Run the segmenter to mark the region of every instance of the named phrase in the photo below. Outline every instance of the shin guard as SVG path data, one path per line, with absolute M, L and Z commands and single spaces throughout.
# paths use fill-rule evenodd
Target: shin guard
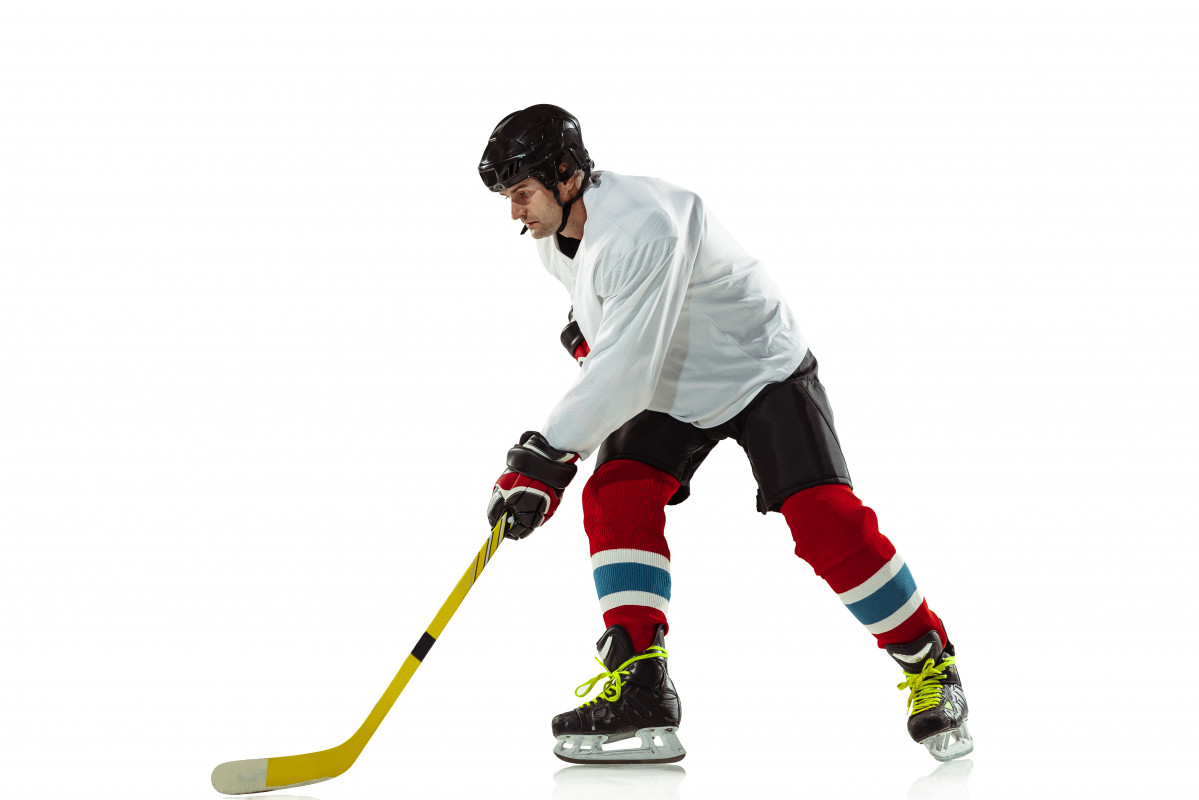
M 619 624 L 629 633 L 636 652 L 641 652 L 652 643 L 657 625 L 668 625 L 666 617 L 671 587 L 669 552 L 664 533 L 665 507 L 681 484 L 667 473 L 637 461 L 621 459 L 606 462 L 595 471 L 585 486 L 582 497 L 585 529 L 588 535 L 595 583 L 606 627 Z
M 854 616 L 876 637 L 879 647 L 913 641 L 930 630 L 937 630 L 944 646 L 948 641 L 941 620 L 929 609 L 908 568 L 891 543 L 879 530 L 876 515 L 857 498 L 847 485 L 822 485 L 796 493 L 786 500 L 781 509 L 794 537 L 796 555 L 808 562 L 819 576 L 824 579 Z

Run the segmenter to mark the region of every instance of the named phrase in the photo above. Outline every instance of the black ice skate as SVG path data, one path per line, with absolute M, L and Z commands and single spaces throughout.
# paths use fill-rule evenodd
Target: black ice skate
M 565 761 L 581 764 L 640 764 L 677 762 L 686 755 L 676 733 L 681 719 L 681 708 L 677 693 L 667 671 L 663 626 L 658 626 L 651 646 L 639 654 L 634 654 L 631 639 L 623 627 L 616 625 L 607 629 L 596 644 L 604 672 L 579 687 L 575 694 L 584 698 L 600 680 L 607 680 L 597 697 L 573 710 L 554 716 L 551 729 L 557 740 L 553 753 Z M 640 747 L 603 749 L 604 744 L 634 737 L 640 738 Z
M 934 758 L 940 761 L 948 761 L 965 755 L 973 751 L 973 742 L 967 726 L 968 708 L 955 662 L 954 648 L 950 642 L 943 651 L 937 631 L 930 631 L 919 639 L 907 644 L 885 646 L 886 650 L 903 670 L 907 679 L 897 687 L 911 689 L 908 702 L 909 714 L 907 725 L 910 736 L 925 747 Z

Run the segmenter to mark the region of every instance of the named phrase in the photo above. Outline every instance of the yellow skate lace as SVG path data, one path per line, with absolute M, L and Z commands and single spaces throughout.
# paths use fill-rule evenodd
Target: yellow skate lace
M 629 674 L 628 667 L 637 661 L 650 658 L 667 658 L 667 653 L 663 648 L 656 646 L 651 646 L 643 653 L 632 657 L 611 672 L 607 671 L 606 666 L 597 656 L 596 660 L 605 670 L 598 675 L 578 686 L 575 691 L 577 697 L 586 697 L 600 680 L 606 680 L 599 694 L 595 698 L 580 705 L 579 707 L 586 707 L 602 700 L 613 702 L 620 698 L 623 682 L 623 677 Z
M 920 673 L 912 673 L 904 672 L 906 680 L 896 686 L 901 690 L 906 688 L 911 690 L 908 699 L 909 716 L 934 708 L 939 704 L 943 690 L 941 680 L 945 677 L 944 670 L 955 662 L 955 657 L 947 656 L 937 665 L 931 657 L 925 661 Z

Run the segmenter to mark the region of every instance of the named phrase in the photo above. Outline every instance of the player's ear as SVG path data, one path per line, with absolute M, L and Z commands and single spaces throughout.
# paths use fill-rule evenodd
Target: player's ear
M 571 167 L 567 162 L 562 162 L 559 166 L 559 194 L 565 198 L 572 198 L 577 195 L 581 188 L 583 176 L 579 170 L 575 170 L 572 175 L 570 171 Z

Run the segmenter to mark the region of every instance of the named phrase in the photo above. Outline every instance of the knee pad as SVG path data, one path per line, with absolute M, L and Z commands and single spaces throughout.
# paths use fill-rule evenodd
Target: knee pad
M 605 462 L 593 473 L 584 486 L 582 500 L 585 527 L 590 534 L 592 525 L 620 521 L 627 523 L 643 519 L 664 519 L 664 508 L 680 487 L 679 481 L 667 473 L 643 463 L 626 459 Z
M 873 569 L 872 565 L 886 561 L 895 555 L 894 546 L 879 531 L 877 517 L 871 508 L 864 505 L 848 485 L 830 484 L 806 489 L 791 496 L 783 504 L 781 510 L 792 532 L 796 555 L 808 562 L 822 576 L 854 563 L 863 563 L 863 569 Z

